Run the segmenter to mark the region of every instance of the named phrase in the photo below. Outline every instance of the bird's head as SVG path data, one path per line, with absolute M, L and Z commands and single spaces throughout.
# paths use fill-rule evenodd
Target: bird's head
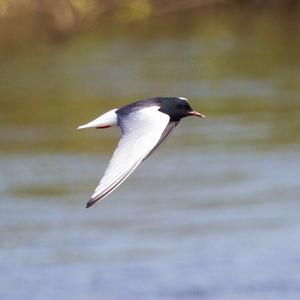
M 169 115 L 170 117 L 170 121 L 178 122 L 182 118 L 190 116 L 205 117 L 204 115 L 200 113 L 193 110 L 189 104 L 186 98 L 178 97 L 163 97 L 159 98 L 160 107 L 159 111 L 160 111 Z

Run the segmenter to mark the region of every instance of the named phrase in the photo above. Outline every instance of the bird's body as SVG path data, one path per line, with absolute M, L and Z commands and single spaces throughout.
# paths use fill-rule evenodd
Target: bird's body
M 153 152 L 170 134 L 179 122 L 181 118 L 188 116 L 193 116 L 205 117 L 199 113 L 193 111 L 185 98 L 165 97 L 159 97 L 139 101 L 108 112 L 102 115 L 93 121 L 79 127 L 78 129 L 88 128 L 92 127 L 97 128 L 106 128 L 115 126 L 119 126 L 121 129 L 122 136 L 106 170 L 104 175 L 91 198 L 87 204 L 87 208 L 108 195 L 116 188 L 135 170 L 137 166 Z

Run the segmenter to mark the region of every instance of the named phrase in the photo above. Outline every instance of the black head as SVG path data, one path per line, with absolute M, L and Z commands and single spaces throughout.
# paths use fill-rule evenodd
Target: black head
M 185 98 L 169 97 L 159 97 L 161 98 L 156 98 L 160 105 L 160 111 L 169 115 L 170 117 L 170 121 L 176 122 L 180 121 L 181 118 L 189 116 L 194 116 L 203 117 L 205 116 L 193 110 L 186 99 Z

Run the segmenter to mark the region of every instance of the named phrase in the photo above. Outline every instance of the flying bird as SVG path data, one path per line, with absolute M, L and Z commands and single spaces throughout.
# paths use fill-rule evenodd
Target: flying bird
M 107 196 L 114 190 L 137 168 L 140 163 L 151 155 L 168 137 L 178 124 L 182 118 L 189 116 L 206 117 L 200 113 L 193 110 L 189 104 L 187 98 L 177 97 L 157 97 L 139 101 L 108 111 L 96 119 L 84 125 L 78 127 L 78 129 L 91 128 L 107 128 L 117 126 L 121 128 L 121 137 L 112 157 L 102 178 L 89 201 L 85 207 L 89 207 L 98 201 L 103 199 Z

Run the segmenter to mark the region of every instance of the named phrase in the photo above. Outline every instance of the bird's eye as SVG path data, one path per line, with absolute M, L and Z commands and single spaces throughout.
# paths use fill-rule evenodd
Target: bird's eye
M 181 103 L 179 103 L 178 105 L 177 103 L 177 108 L 181 109 L 185 109 L 186 107 L 186 105 Z
M 183 109 L 188 110 L 189 108 L 187 104 L 183 103 L 179 103 L 178 105 L 177 103 L 177 108 L 179 109 Z

